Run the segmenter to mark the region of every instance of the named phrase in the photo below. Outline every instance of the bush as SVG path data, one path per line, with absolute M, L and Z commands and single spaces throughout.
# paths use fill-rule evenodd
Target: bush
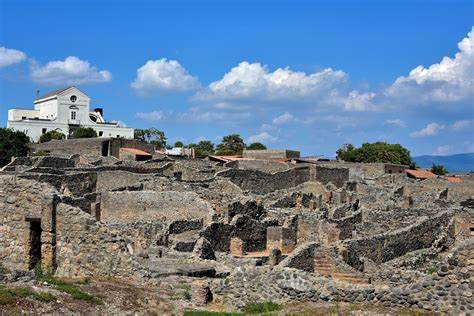
M 62 133 L 55 131 L 50 131 L 42 135 L 41 136 L 39 142 L 42 143 L 50 141 L 53 139 L 58 140 L 66 138 L 64 137 L 66 136 Z
M 12 157 L 20 157 L 27 156 L 29 149 L 28 145 L 30 141 L 29 137 L 25 134 L 23 132 L 15 131 L 11 129 L 4 128 L 0 128 L 0 167 L 1 167 L 11 162 Z
M 431 168 L 431 172 L 437 175 L 445 175 L 449 173 L 449 171 L 443 167 L 445 166 L 443 165 L 437 165 L 433 164 Z
M 96 131 L 92 128 L 88 127 L 89 128 L 82 127 L 80 127 L 72 131 L 71 136 L 73 138 L 93 138 L 97 137 L 97 135 Z
M 266 146 L 259 142 L 254 142 L 256 143 L 252 143 L 246 147 L 246 149 L 251 150 L 266 150 L 267 148 Z

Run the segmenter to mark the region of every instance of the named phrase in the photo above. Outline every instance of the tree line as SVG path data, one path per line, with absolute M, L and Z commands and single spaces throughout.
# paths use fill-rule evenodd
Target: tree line
M 390 144 L 383 142 L 377 142 L 373 143 L 364 143 L 361 147 L 357 148 L 351 144 L 346 144 L 341 147 L 336 152 L 338 160 L 350 162 L 379 163 L 390 163 L 408 165 L 413 169 L 418 168 L 410 155 L 410 151 L 399 144 Z M 194 148 L 197 157 L 204 157 L 212 155 L 225 155 L 238 156 L 242 155 L 244 149 L 253 150 L 263 150 L 267 148 L 263 143 L 255 142 L 247 145 L 239 134 L 232 134 L 223 137 L 220 144 L 216 145 L 208 140 L 204 140 L 186 145 L 182 142 L 178 141 L 174 143 L 174 147 Z M 30 139 L 25 133 L 5 128 L 0 128 L 0 166 L 4 166 L 10 162 L 12 157 L 19 157 L 28 155 Z M 164 132 L 154 128 L 147 129 L 135 129 L 135 139 L 155 145 L 157 149 L 172 148 L 167 143 L 167 138 Z M 70 137 L 77 138 L 86 138 L 97 137 L 95 130 L 91 128 L 80 127 L 73 131 Z M 54 139 L 64 139 L 65 135 L 56 131 L 51 131 L 41 135 L 40 142 L 45 142 Z M 450 173 L 441 165 L 437 165 L 433 164 L 431 171 L 438 175 L 444 175 Z

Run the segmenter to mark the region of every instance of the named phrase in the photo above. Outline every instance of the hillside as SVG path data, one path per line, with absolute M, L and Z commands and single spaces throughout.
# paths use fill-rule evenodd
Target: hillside
M 425 168 L 430 168 L 433 163 L 439 165 L 439 164 L 444 165 L 447 170 L 452 173 L 456 173 L 474 171 L 474 153 L 467 153 L 463 154 L 457 154 L 449 156 L 437 156 L 425 155 L 412 158 L 418 166 Z

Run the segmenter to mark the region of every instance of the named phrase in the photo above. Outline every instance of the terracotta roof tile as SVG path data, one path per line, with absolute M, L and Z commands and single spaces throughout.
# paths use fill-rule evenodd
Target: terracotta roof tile
M 460 183 L 464 181 L 463 180 L 457 177 L 446 177 L 446 179 L 452 182 Z
M 408 169 L 410 170 L 406 170 L 406 172 L 408 175 L 418 179 L 427 179 L 432 178 L 437 176 L 429 170 L 412 170 Z
M 149 153 L 138 149 L 130 148 L 119 148 L 122 150 L 136 155 L 151 156 L 153 155 Z

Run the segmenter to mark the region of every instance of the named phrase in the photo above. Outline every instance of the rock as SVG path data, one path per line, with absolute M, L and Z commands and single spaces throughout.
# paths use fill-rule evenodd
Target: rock
M 212 301 L 213 297 L 209 284 L 207 281 L 197 281 L 193 283 L 193 288 L 192 299 L 191 297 L 192 302 L 198 305 L 203 305 L 207 304 Z
M 278 265 L 281 260 L 281 250 L 277 248 L 273 248 L 270 250 L 269 257 L 269 265 L 273 267 L 274 266 Z
M 469 291 L 465 291 L 462 293 L 464 297 L 469 298 L 471 298 L 473 294 L 471 294 L 473 293 Z
M 211 245 L 207 239 L 203 237 L 199 238 L 194 247 L 192 257 L 207 260 L 216 260 L 216 257 L 213 249 Z

